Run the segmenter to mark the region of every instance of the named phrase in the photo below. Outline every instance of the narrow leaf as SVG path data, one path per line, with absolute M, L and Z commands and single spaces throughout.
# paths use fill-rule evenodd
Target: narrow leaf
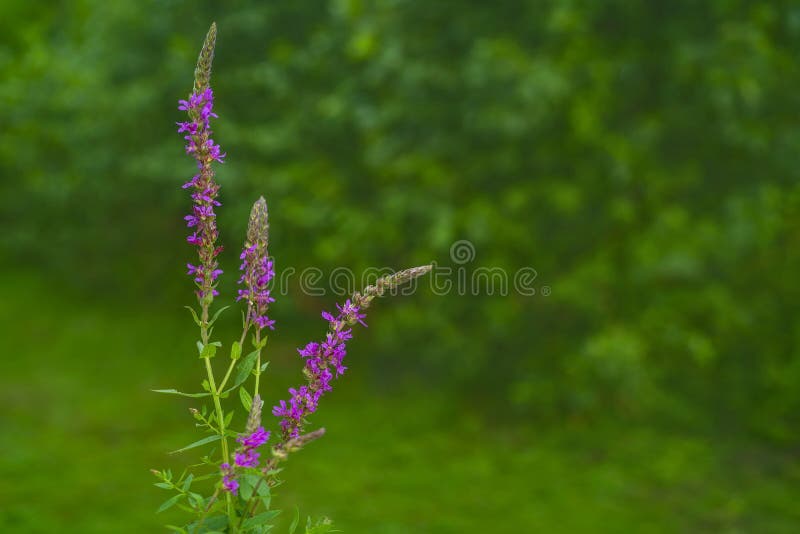
M 177 494 L 165 501 L 158 509 L 156 513 L 162 512 L 170 508 L 176 504 L 184 495 L 182 494 Z
M 204 507 L 206 502 L 204 497 L 198 493 L 191 492 L 187 495 L 189 495 L 189 499 L 196 508 L 200 508 Z
M 178 453 L 194 448 L 210 443 L 214 442 L 221 439 L 219 435 L 212 435 L 197 441 L 187 446 L 177 450 L 171 452 L 168 454 L 174 454 Z
M 194 309 L 190 306 L 183 306 L 191 312 L 194 321 L 198 326 L 202 325 L 200 320 L 199 317 Z
M 210 393 L 186 393 L 173 389 L 160 389 L 156 390 L 150 390 L 158 393 L 168 394 L 172 394 L 186 397 L 190 397 L 194 398 L 210 396 Z
M 296 505 L 293 519 L 289 527 L 289 534 L 294 534 L 299 524 L 300 518 L 299 509 Z
M 230 389 L 237 387 L 246 381 L 250 374 L 255 364 L 259 351 L 257 350 L 250 353 L 242 359 L 237 365 L 237 372 L 234 385 Z
M 252 398 L 247 390 L 243 387 L 239 388 L 240 399 L 242 404 L 245 409 L 245 411 L 249 412 L 251 408 L 252 404 Z
M 225 306 L 221 308 L 213 315 L 213 316 L 209 322 L 209 325 L 212 325 L 218 318 L 222 312 L 231 307 L 229 306 Z

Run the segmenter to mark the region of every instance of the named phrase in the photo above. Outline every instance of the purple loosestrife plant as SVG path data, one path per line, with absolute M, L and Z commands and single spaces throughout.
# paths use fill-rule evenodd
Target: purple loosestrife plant
M 289 389 L 289 397 L 272 408 L 274 431 L 268 430 L 262 420 L 261 376 L 269 362 L 261 362 L 268 334 L 276 328 L 268 307 L 274 302 L 270 287 L 274 274 L 274 264 L 269 255 L 269 228 L 267 203 L 262 196 L 253 205 L 242 252 L 236 300 L 244 306 L 242 333 L 230 343 L 229 360 L 218 375 L 212 361 L 223 346 L 222 342 L 213 339 L 213 326 L 227 306 L 211 312 L 218 293 L 217 281 L 222 272 L 219 266 L 220 252 L 216 215 L 220 187 L 215 180 L 214 165 L 223 162 L 225 155 L 212 138 L 211 120 L 218 117 L 213 111 L 214 97 L 210 82 L 217 27 L 212 23 L 198 59 L 193 90 L 186 100 L 180 100 L 178 109 L 187 113 L 189 119 L 178 123 L 178 132 L 185 135 L 186 152 L 196 160 L 197 173 L 182 187 L 191 191 L 192 209 L 185 219 L 190 232 L 187 241 L 197 249 L 197 259 L 187 265 L 196 287 L 197 307 L 188 307 L 199 330 L 197 349 L 206 375 L 200 393 L 185 393 L 172 389 L 155 390 L 160 393 L 182 396 L 209 402 L 190 410 L 196 425 L 206 436 L 172 453 L 209 448 L 197 463 L 176 477 L 170 469 L 152 471 L 158 479 L 156 486 L 174 493 L 159 507 L 160 512 L 177 505 L 190 516 L 183 526 L 167 525 L 172 531 L 193 534 L 205 532 L 264 533 L 271 529 L 273 519 L 280 511 L 271 507 L 271 489 L 280 483 L 280 464 L 293 453 L 324 434 L 324 428 L 305 433 L 309 416 L 317 410 L 321 397 L 333 389 L 333 381 L 345 372 L 346 345 L 357 325 L 365 326 L 365 311 L 373 300 L 392 288 L 428 273 L 430 266 L 412 268 L 382 278 L 337 306 L 334 313 L 322 312 L 329 329 L 322 340 L 309 343 L 298 351 L 303 362 L 304 385 Z M 222 406 L 234 390 L 248 416 L 242 432 L 232 430 L 234 408 Z M 313 523 L 309 517 L 305 533 L 327 533 L 333 527 L 327 518 Z M 300 517 L 296 514 L 290 532 L 295 532 Z M 253 349 L 243 355 L 247 340 Z

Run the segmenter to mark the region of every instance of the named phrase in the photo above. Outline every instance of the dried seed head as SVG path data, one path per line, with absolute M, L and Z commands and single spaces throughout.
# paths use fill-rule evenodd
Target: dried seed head
M 352 299 L 355 304 L 360 307 L 366 308 L 375 297 L 379 297 L 383 295 L 387 289 L 391 289 L 424 275 L 432 270 L 433 265 L 425 265 L 407 269 L 396 273 L 379 278 L 374 285 L 367 286 L 361 293 L 357 292 L 353 295 Z
M 281 460 L 285 459 L 288 453 L 297 452 L 310 442 L 320 438 L 325 434 L 325 428 L 323 427 L 316 430 L 289 440 L 281 447 L 273 448 L 273 456 Z
M 263 196 L 256 201 L 252 207 L 250 214 L 247 233 L 247 240 L 250 245 L 257 244 L 260 249 L 264 250 L 268 247 L 269 235 L 268 209 L 266 201 Z
M 197 63 L 195 71 L 194 91 L 197 95 L 208 88 L 210 81 L 212 64 L 214 56 L 215 44 L 217 33 L 216 23 L 212 22 L 211 26 L 204 41 Z
M 253 398 L 251 408 L 246 427 L 246 432 L 250 434 L 254 433 L 261 425 L 261 417 L 263 402 L 257 393 Z

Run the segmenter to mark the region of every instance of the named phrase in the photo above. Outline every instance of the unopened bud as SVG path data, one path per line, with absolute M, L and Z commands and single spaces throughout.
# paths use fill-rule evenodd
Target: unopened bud
M 199 94 L 209 87 L 212 63 L 213 62 L 217 32 L 216 22 L 211 25 L 206 37 L 198 59 L 195 71 L 195 75 L 194 92 Z
M 250 434 L 254 433 L 261 425 L 261 416 L 263 404 L 259 394 L 256 394 L 253 398 L 251 408 L 246 427 L 246 432 Z
M 250 214 L 247 233 L 247 240 L 250 245 L 257 245 L 262 252 L 268 248 L 269 234 L 268 208 L 265 200 L 262 195 L 253 205 Z

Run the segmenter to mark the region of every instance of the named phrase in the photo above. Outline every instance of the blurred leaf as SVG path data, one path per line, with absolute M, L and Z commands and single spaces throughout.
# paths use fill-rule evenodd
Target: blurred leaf
M 252 406 L 252 398 L 249 393 L 244 387 L 240 387 L 239 391 L 240 397 L 241 402 L 245 410 L 245 411 L 249 413 Z
M 221 439 L 219 435 L 212 435 L 194 442 L 189 445 L 180 449 L 171 452 L 168 454 L 174 454 L 178 453 L 210 443 L 212 443 Z
M 167 500 L 161 504 L 156 513 L 160 513 L 170 508 L 176 504 L 180 500 L 185 496 L 182 494 L 177 494 Z

